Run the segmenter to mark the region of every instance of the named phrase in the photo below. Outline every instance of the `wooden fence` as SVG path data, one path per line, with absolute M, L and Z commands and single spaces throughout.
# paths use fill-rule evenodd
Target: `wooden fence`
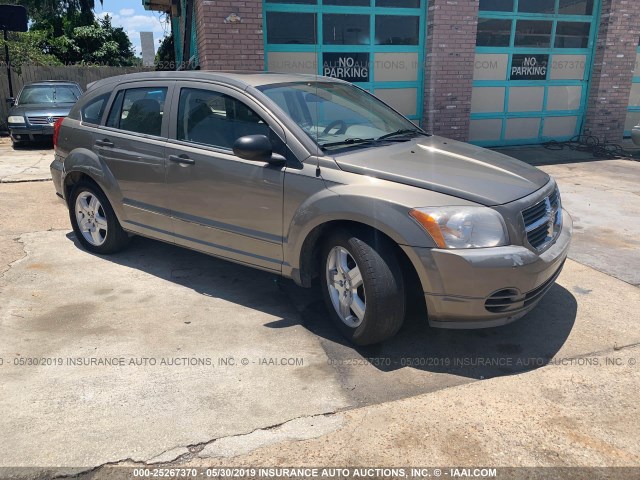
M 12 79 L 14 96 L 17 96 L 23 86 L 31 82 L 45 80 L 65 80 L 77 82 L 84 90 L 89 83 L 105 78 L 113 76 L 150 70 L 149 68 L 137 67 L 84 66 L 48 66 L 22 65 L 20 71 L 20 76 L 12 69 Z M 6 64 L 2 63 L 0 66 L 0 129 L 5 125 L 8 113 L 9 104 L 5 100 L 9 95 L 9 88 L 6 68 Z

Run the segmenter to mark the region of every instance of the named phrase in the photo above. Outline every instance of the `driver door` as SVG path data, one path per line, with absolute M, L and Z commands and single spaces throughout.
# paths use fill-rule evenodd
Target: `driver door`
M 183 82 L 178 85 L 172 106 L 170 137 L 166 150 L 168 163 L 167 178 L 167 190 L 174 234 L 178 244 L 272 271 L 281 271 L 283 256 L 283 187 L 285 166 L 245 160 L 234 155 L 232 148 L 236 139 L 244 135 L 263 134 L 271 137 L 274 143 L 282 142 L 285 133 L 278 124 L 252 100 L 236 90 L 213 84 L 194 82 Z

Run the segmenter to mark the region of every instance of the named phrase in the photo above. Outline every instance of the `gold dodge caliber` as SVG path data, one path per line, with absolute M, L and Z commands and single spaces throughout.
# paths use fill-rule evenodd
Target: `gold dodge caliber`
M 57 193 L 67 203 L 75 236 L 87 250 L 104 255 L 124 248 L 130 235 L 142 235 L 292 278 L 298 284 L 309 288 L 318 279 L 331 316 L 344 335 L 355 344 L 373 344 L 393 336 L 402 325 L 410 290 L 423 293 L 430 325 L 443 328 L 472 328 L 500 326 L 523 316 L 536 305 L 553 284 L 565 261 L 572 231 L 571 217 L 562 209 L 557 183 L 542 171 L 495 152 L 428 134 L 368 92 L 348 83 L 324 77 L 282 74 L 191 71 L 142 73 L 109 78 L 92 84 L 67 116 L 55 124 L 55 158 L 51 168 Z

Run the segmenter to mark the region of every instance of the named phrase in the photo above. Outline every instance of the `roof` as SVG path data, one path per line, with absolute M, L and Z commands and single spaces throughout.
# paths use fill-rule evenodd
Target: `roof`
M 191 70 L 187 71 L 176 71 L 142 72 L 111 77 L 90 84 L 89 89 L 114 83 L 121 83 L 127 81 L 138 81 L 159 79 L 170 80 L 192 80 L 215 81 L 227 83 L 244 89 L 249 86 L 260 86 L 272 84 L 307 81 L 343 82 L 334 78 L 312 75 L 281 73 L 254 71 L 222 71 Z
M 36 81 L 25 84 L 25 86 L 30 85 L 51 85 L 55 84 L 74 85 L 79 85 L 78 83 L 74 81 L 60 80 L 43 80 L 39 81 Z

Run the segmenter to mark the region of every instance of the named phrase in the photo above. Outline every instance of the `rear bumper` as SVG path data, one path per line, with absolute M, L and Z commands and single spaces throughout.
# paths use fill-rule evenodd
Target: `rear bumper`
M 522 246 L 510 246 L 469 250 L 447 250 L 404 247 L 405 251 L 413 261 L 426 291 L 424 295 L 431 326 L 443 328 L 485 328 L 507 324 L 520 318 L 530 311 L 553 285 L 566 259 L 572 234 L 572 218 L 563 210 L 564 225 L 554 244 L 540 255 Z
M 50 169 L 53 181 L 57 196 L 65 202 L 64 194 L 63 181 L 64 171 L 64 167 L 63 163 L 56 158 L 50 165 Z

